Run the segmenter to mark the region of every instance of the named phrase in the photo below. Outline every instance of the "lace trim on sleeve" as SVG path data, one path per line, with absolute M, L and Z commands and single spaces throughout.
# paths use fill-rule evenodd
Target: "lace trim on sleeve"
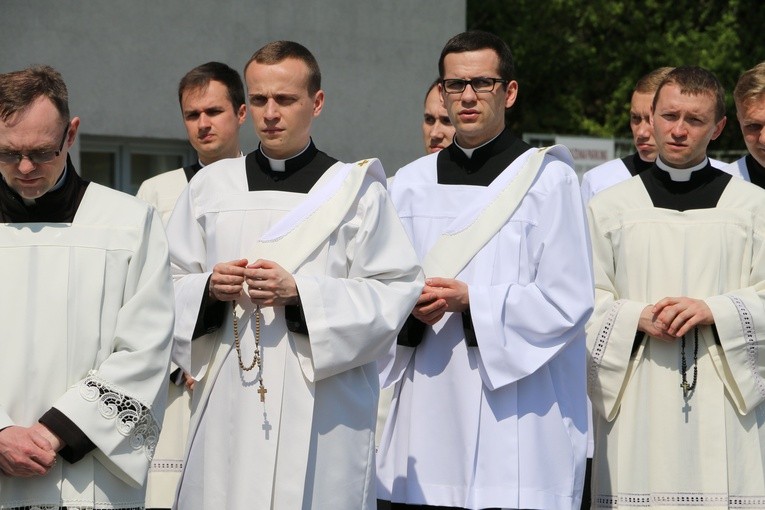
M 150 461 L 153 457 L 160 430 L 159 426 L 148 407 L 141 402 L 124 394 L 96 376 L 94 371 L 79 383 L 79 395 L 88 402 L 97 402 L 99 411 L 102 417 L 108 420 L 115 420 L 115 426 L 119 433 L 128 438 L 129 443 L 134 450 L 141 450 Z
M 598 495 L 593 498 L 593 507 L 599 509 L 636 508 L 643 508 L 657 506 L 688 507 L 698 508 L 709 506 L 718 507 L 722 506 L 732 509 L 761 509 L 765 503 L 765 497 L 758 495 L 731 495 L 723 493 L 685 492 L 672 493 L 668 492 L 656 492 L 652 493 L 627 493 Z
M 588 382 L 593 384 L 596 379 L 606 347 L 609 341 L 618 314 L 620 309 L 626 300 L 617 300 L 611 307 L 604 319 L 591 353 L 592 362 L 589 367 L 588 374 Z
M 752 316 L 745 304 L 738 296 L 732 295 L 728 295 L 738 312 L 743 336 L 746 343 L 747 359 L 747 363 L 760 395 L 765 399 L 765 383 L 759 373 L 758 366 L 758 355 L 759 353 L 757 337 Z

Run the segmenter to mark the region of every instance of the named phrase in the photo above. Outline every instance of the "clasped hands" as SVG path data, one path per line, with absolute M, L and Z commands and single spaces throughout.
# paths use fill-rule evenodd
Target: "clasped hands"
M 710 308 L 703 300 L 686 297 L 667 297 L 662 299 L 655 304 L 646 306 L 641 313 L 638 325 L 638 330 L 646 333 L 650 336 L 667 341 L 672 341 L 680 338 L 698 325 L 714 325 L 714 318 Z
M 5 476 L 26 477 L 45 475 L 53 467 L 56 461 L 56 452 L 64 446 L 62 441 L 46 427 L 38 422 L 30 427 L 12 426 L 0 430 L 0 470 Z
M 440 278 L 433 277 L 425 279 L 425 285 L 412 312 L 415 318 L 428 325 L 432 325 L 438 322 L 446 312 L 463 312 L 469 308 L 469 297 L 467 284 L 456 279 Z
M 214 266 L 210 282 L 209 293 L 215 299 L 221 301 L 233 301 L 242 295 L 246 282 L 248 295 L 253 304 L 266 307 L 293 305 L 298 303 L 298 293 L 296 283 L 292 275 L 275 262 L 261 259 L 249 264 L 247 259 L 240 259 L 234 261 L 219 263 Z

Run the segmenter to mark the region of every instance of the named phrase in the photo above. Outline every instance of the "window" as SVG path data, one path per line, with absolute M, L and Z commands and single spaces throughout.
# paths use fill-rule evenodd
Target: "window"
M 79 172 L 83 178 L 134 195 L 143 181 L 162 172 L 179 168 L 196 161 L 196 154 L 187 141 L 169 140 L 136 139 L 83 135 L 80 140 L 80 159 Z

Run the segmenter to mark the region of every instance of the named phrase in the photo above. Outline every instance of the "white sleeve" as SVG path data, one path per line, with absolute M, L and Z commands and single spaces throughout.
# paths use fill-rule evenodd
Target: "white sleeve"
M 98 448 L 93 454 L 113 472 L 133 485 L 139 485 L 144 482 L 162 422 L 165 407 L 174 312 L 173 297 L 168 258 L 168 247 L 161 221 L 155 210 L 148 207 L 142 234 L 128 265 L 122 305 L 119 309 L 111 343 L 112 351 L 87 376 L 56 401 L 53 406 L 67 416 Z
M 334 274 L 294 275 L 298 288 L 309 334 L 310 352 L 301 352 L 301 364 L 307 378 L 315 381 L 375 361 L 392 347 L 398 332 L 420 294 L 423 284 L 423 276 L 415 253 L 383 186 L 377 182 L 365 182 L 357 207 L 349 212 L 349 220 L 340 227 L 336 237 L 345 243 L 344 260 L 337 260 L 335 266 L 348 269 Z
M 205 230 L 195 215 L 192 197 L 192 188 L 188 185 L 178 199 L 167 226 L 168 237 L 170 244 L 170 260 L 175 296 L 176 310 L 172 361 L 196 378 L 200 376 L 192 367 L 192 337 L 196 326 L 203 297 L 207 289 L 207 282 L 212 272 L 207 267 L 207 251 Z
M 534 277 L 528 284 L 512 283 L 498 283 L 491 285 L 469 285 L 470 310 L 483 370 L 484 384 L 492 390 L 511 384 L 532 373 L 555 356 L 566 346 L 584 335 L 584 326 L 592 310 L 593 300 L 592 281 L 586 224 L 577 179 L 572 170 L 561 162 L 548 162 L 540 175 L 548 174 L 546 189 L 536 193 L 533 199 L 537 201 L 535 225 L 530 228 L 526 242 L 534 258 Z M 503 263 L 516 264 L 510 256 Z M 557 169 L 553 166 L 565 166 Z

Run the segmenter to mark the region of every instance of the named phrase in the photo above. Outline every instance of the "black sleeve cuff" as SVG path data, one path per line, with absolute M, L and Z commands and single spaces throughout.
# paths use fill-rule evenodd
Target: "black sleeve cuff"
M 629 356 L 633 357 L 636 353 L 640 345 L 644 339 L 647 335 L 643 332 L 641 331 L 637 331 L 634 338 L 631 353 L 631 355 Z
M 427 325 L 410 314 L 397 336 L 397 344 L 403 346 L 412 347 L 416 347 L 423 341 L 425 330 Z
M 81 431 L 79 427 L 60 411 L 52 406 L 38 421 L 49 429 L 66 444 L 58 453 L 69 463 L 75 463 L 80 460 L 88 453 L 96 448 L 95 444 Z
M 715 324 L 712 325 L 712 330 L 714 338 L 715 343 L 719 346 L 721 346 L 721 342 L 718 331 Z
M 285 319 L 288 330 L 292 332 L 307 335 L 309 334 L 307 323 L 302 306 L 302 303 L 298 297 L 298 305 L 289 305 L 285 306 Z
M 478 347 L 477 338 L 475 332 L 471 314 L 470 310 L 469 308 L 462 313 L 463 330 L 465 337 L 466 345 L 469 347 Z
M 200 306 L 198 315 L 194 331 L 192 335 L 192 340 L 214 332 L 222 326 L 227 308 L 227 302 L 213 300 L 210 296 L 208 291 L 210 282 L 211 275 L 207 282 Z
M 181 368 L 177 368 L 169 375 L 170 382 L 178 386 L 185 383 L 185 381 L 183 376 L 183 372 Z

